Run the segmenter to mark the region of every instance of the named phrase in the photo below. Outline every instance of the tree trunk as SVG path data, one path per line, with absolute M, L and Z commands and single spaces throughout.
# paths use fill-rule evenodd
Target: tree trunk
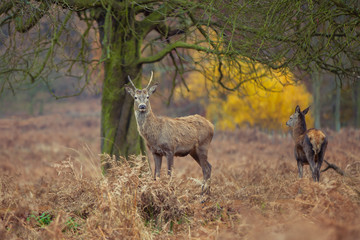
M 321 123 L 320 119 L 321 115 L 320 93 L 320 91 L 322 80 L 322 76 L 321 76 L 319 71 L 315 71 L 317 72 L 313 72 L 311 76 L 312 78 L 313 91 L 314 105 L 313 111 L 314 117 L 314 127 L 319 129 L 320 127 L 321 129 Z
M 128 74 L 133 80 L 135 85 L 140 86 L 142 65 L 137 64 L 140 54 L 141 42 L 135 37 L 135 33 L 132 32 L 130 28 L 125 28 L 112 19 L 111 14 L 108 18 L 109 13 L 105 13 L 97 19 L 103 51 L 103 58 L 107 58 L 104 63 L 105 77 L 103 84 L 102 98 L 101 125 L 101 151 L 117 157 L 122 156 L 126 157 L 131 154 L 137 154 L 144 153 L 145 149 L 144 143 L 137 130 L 136 120 L 133 111 L 133 100 L 131 96 L 125 92 L 124 87 L 128 82 Z M 105 170 L 108 166 L 104 166 Z
M 360 82 L 359 80 L 355 80 L 354 85 L 354 102 L 355 102 L 354 106 L 355 114 L 354 125 L 356 128 L 360 128 Z
M 129 73 L 120 67 L 118 68 L 111 66 L 113 64 L 107 64 L 105 76 L 106 75 L 103 85 L 101 120 L 101 148 L 102 152 L 117 156 L 124 156 L 126 157 L 131 154 L 138 154 L 145 151 L 143 141 L 139 135 L 137 129 L 136 120 L 133 111 L 133 99 L 124 90 L 124 86 L 126 82 L 127 76 Z M 140 73 L 141 69 L 136 71 Z
M 336 131 L 340 131 L 341 126 L 340 117 L 341 98 L 341 81 L 339 76 L 337 74 L 335 77 L 336 88 L 335 103 L 335 112 L 334 116 L 335 124 L 335 129 Z

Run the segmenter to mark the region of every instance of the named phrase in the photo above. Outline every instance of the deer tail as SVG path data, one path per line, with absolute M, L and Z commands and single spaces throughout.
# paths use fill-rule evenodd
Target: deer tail
M 325 134 L 318 130 L 317 131 L 313 131 L 308 134 L 309 140 L 312 146 L 312 148 L 315 154 L 318 154 L 320 151 L 323 143 L 324 143 L 326 136 L 325 138 Z

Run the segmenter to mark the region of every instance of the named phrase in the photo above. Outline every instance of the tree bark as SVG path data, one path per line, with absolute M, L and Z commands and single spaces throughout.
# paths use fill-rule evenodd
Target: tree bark
M 105 79 L 103 85 L 101 121 L 101 151 L 117 157 L 122 156 L 126 157 L 131 154 L 137 154 L 144 153 L 144 145 L 141 138 L 138 133 L 135 117 L 133 113 L 133 99 L 124 92 L 124 85 L 125 85 L 128 73 L 121 69 L 117 69 L 114 67 L 108 65 L 112 64 L 106 64 L 108 68 L 112 68 L 106 70 Z M 137 71 L 141 73 L 141 69 Z
M 360 128 L 360 81 L 358 80 L 357 79 L 354 83 L 354 103 L 355 101 L 354 108 L 355 116 L 354 121 L 354 125 L 356 128 Z
M 340 115 L 341 101 L 341 81 L 339 76 L 337 74 L 335 77 L 336 88 L 335 103 L 335 111 L 334 115 L 335 125 L 335 129 L 337 132 L 340 131 L 341 125 Z
M 139 64 L 141 43 L 136 37 L 128 28 L 124 28 L 110 17 L 108 20 L 105 12 L 97 21 L 99 25 L 100 39 L 103 49 L 103 54 L 106 59 L 104 63 L 105 73 L 105 78 L 103 83 L 101 120 L 101 152 L 116 156 L 117 158 L 121 156 L 127 157 L 132 154 L 136 154 L 145 153 L 145 145 L 137 130 L 136 120 L 133 111 L 133 100 L 131 96 L 125 92 L 124 87 L 128 82 L 128 74 L 133 80 L 136 86 L 140 86 L 141 80 L 142 64 Z M 107 166 L 103 166 L 106 172 Z
M 322 76 L 321 76 L 319 71 L 315 71 L 314 73 L 313 71 L 311 75 L 312 79 L 313 90 L 314 106 L 313 110 L 314 118 L 314 127 L 319 129 L 320 127 L 321 129 L 321 112 L 320 95 L 320 91 L 322 80 Z

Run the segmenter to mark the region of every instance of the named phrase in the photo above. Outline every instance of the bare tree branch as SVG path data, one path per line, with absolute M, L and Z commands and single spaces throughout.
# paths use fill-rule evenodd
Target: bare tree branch
M 1 4 L 0 2 L 0 14 L 6 13 L 12 8 L 14 3 L 12 2 L 14 1 L 8 0 L 3 0 Z
M 39 21 L 47 12 L 49 8 L 49 4 L 45 2 L 42 2 L 39 7 L 32 7 L 24 9 L 17 9 L 17 11 L 25 11 L 27 12 L 29 16 L 25 16 L 21 14 L 18 13 L 15 18 L 15 29 L 19 32 L 23 33 L 26 32 L 39 22 Z M 19 8 L 23 8 L 25 6 L 19 6 Z
M 161 60 L 162 59 L 173 50 L 177 48 L 180 48 L 191 49 L 203 52 L 222 55 L 220 54 L 226 54 L 226 51 L 216 50 L 210 48 L 204 47 L 198 44 L 193 44 L 185 42 L 180 41 L 176 41 L 178 42 L 175 42 L 165 46 L 162 50 L 152 56 L 148 57 L 144 57 L 139 59 L 138 64 L 144 64 L 153 63 Z
M 328 162 L 328 161 L 324 159 L 324 161 L 327 165 L 328 166 L 324 169 L 320 171 L 323 172 L 324 172 L 330 169 L 332 169 L 339 174 L 343 176 L 346 176 L 346 173 L 336 165 Z

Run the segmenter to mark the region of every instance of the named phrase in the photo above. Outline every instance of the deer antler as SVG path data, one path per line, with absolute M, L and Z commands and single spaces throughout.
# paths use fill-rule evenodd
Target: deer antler
M 131 84 L 134 88 L 135 89 L 137 89 L 133 83 L 129 75 L 128 74 L 128 78 Z
M 153 71 L 151 71 L 151 75 L 150 80 L 146 88 L 147 89 L 150 85 L 152 81 L 153 77 Z

